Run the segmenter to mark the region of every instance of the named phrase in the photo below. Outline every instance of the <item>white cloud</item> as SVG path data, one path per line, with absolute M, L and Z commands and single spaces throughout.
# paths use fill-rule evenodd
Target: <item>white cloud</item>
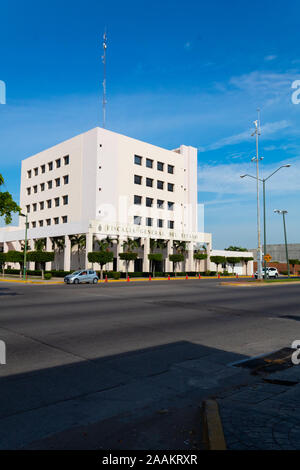
M 217 200 L 220 199 L 220 195 L 228 194 L 233 195 L 245 195 L 257 192 L 255 181 L 251 178 L 240 178 L 241 175 L 248 174 L 255 176 L 256 169 L 255 164 L 249 162 L 241 164 L 234 163 L 214 165 L 203 165 L 198 168 L 198 191 L 203 192 L 212 193 L 217 195 Z M 292 167 L 282 169 L 268 181 L 267 186 L 269 191 L 279 194 L 284 194 L 299 191 L 300 187 L 300 155 L 299 157 L 288 161 L 284 161 L 265 165 L 263 162 L 260 167 L 260 177 L 266 177 L 282 165 L 290 163 Z
M 216 150 L 224 147 L 230 145 L 234 145 L 243 142 L 251 140 L 251 135 L 253 130 L 249 129 L 243 132 L 227 137 L 223 138 L 216 142 L 205 147 L 199 147 L 198 150 L 202 152 L 209 150 Z M 289 127 L 290 123 L 286 120 L 281 120 L 283 121 L 279 121 L 271 123 L 267 123 L 261 127 L 261 131 L 264 137 L 264 138 L 268 138 L 278 132 Z
M 277 59 L 277 55 L 268 55 L 264 57 L 264 60 L 268 62 Z

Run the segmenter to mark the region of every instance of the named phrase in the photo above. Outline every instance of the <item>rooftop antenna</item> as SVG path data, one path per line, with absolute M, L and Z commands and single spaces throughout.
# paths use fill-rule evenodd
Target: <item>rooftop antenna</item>
M 106 28 L 103 37 L 103 53 L 102 57 L 103 69 L 103 99 L 102 103 L 103 113 L 103 128 L 105 128 L 106 122 L 106 102 L 107 104 L 106 95 L 106 55 L 107 43 L 107 39 Z

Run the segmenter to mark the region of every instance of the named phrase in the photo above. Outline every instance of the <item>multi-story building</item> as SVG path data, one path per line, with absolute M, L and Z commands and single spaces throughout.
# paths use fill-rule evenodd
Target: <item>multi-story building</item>
M 89 267 L 87 253 L 96 249 L 96 241 L 108 236 L 114 239 L 114 261 L 109 268 L 116 270 L 124 270 L 123 262 L 119 258 L 123 243 L 128 237 L 139 239 L 138 257 L 131 269 L 146 272 L 150 271 L 148 257 L 151 247 L 151 239 L 168 240 L 164 253 L 164 265 L 160 269 L 173 270 L 167 256 L 172 253 L 174 240 L 187 242 L 188 251 L 185 267 L 188 271 L 196 270 L 193 255 L 195 246 L 205 244 L 210 254 L 212 247 L 212 239 L 211 234 L 198 231 L 197 178 L 197 149 L 183 145 L 171 151 L 100 128 L 95 128 L 28 158 L 22 161 L 20 203 L 23 213 L 28 213 L 28 238 L 31 249 L 36 239 L 46 239 L 46 251 L 54 249 L 53 241 L 58 237 L 64 237 L 64 249 L 56 254 L 55 267 L 66 270 L 81 267 Z M 2 242 L 4 251 L 19 249 L 25 238 L 25 217 L 20 217 L 19 226 L 0 229 L 0 243 Z M 78 254 L 76 246 L 71 247 L 70 235 L 84 234 L 86 238 L 86 249 Z M 209 261 L 202 265 L 203 270 L 209 268 Z M 49 262 L 47 268 L 51 268 Z

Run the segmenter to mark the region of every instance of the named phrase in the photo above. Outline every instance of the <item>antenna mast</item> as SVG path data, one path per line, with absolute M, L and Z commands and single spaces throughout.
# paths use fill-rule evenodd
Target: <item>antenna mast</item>
M 107 42 L 107 38 L 106 29 L 103 36 L 103 54 L 102 58 L 103 68 L 103 99 L 102 103 L 103 113 L 103 128 L 105 128 L 106 122 L 106 102 L 107 104 L 106 95 L 106 56 Z

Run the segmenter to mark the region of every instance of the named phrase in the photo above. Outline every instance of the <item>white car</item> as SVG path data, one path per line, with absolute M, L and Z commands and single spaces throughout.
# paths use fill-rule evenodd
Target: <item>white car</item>
M 267 268 L 266 269 L 266 273 L 268 278 L 278 278 L 279 274 L 277 268 L 271 267 Z M 264 267 L 262 270 L 262 274 L 264 278 L 265 271 Z M 255 276 L 256 280 L 258 277 L 258 273 L 256 270 Z

